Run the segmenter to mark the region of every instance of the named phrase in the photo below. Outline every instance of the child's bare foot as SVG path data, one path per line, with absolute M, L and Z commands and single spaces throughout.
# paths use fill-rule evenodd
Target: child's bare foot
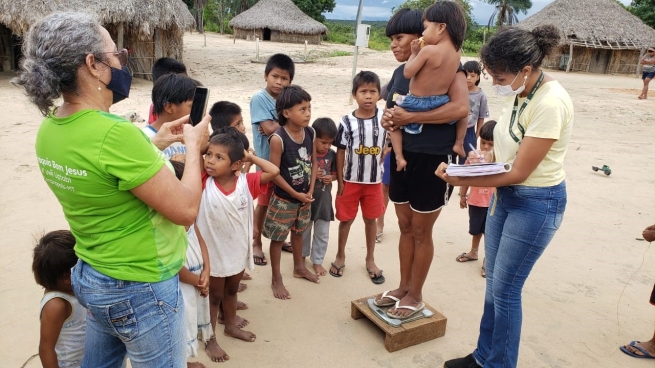
M 237 315 L 235 317 L 235 323 L 238 328 L 244 328 L 249 324 L 249 320 L 243 318 Z M 217 318 L 217 323 L 224 325 L 225 325 L 225 322 L 224 317 L 219 315 Z
M 277 281 L 272 281 L 271 287 L 273 291 L 273 293 L 275 297 L 276 298 L 284 300 L 291 299 L 291 296 L 283 284 L 281 280 L 279 282 Z
M 242 330 L 243 329 L 237 328 L 230 328 L 226 326 L 224 330 L 224 335 L 242 340 L 248 342 L 254 342 L 256 339 L 256 335 L 251 332 Z
M 230 359 L 227 354 L 218 344 L 215 335 L 210 338 L 210 339 L 205 346 L 205 350 L 210 359 L 214 362 L 224 362 Z
M 327 275 L 327 270 L 323 268 L 324 267 L 320 264 L 313 264 L 313 268 L 317 276 L 323 276 Z
M 293 275 L 293 277 L 298 278 L 304 278 L 312 282 L 316 283 L 320 283 L 320 280 L 318 276 L 314 274 L 308 269 L 303 265 L 301 268 L 294 268 Z
M 237 310 L 247 310 L 249 307 L 250 306 L 246 303 L 241 301 L 237 301 Z
M 206 368 L 202 363 L 198 362 L 187 362 L 187 368 Z
M 241 292 L 247 289 L 247 284 L 241 283 L 239 283 L 238 290 L 238 292 Z
M 242 281 L 247 281 L 252 280 L 252 276 L 246 272 L 245 271 L 242 277 Z
M 463 141 L 456 141 L 455 145 L 453 146 L 453 150 L 458 156 L 462 157 L 466 157 L 466 154 L 464 148 Z
M 400 171 L 404 170 L 407 165 L 407 161 L 403 158 L 398 158 L 397 156 L 396 160 L 397 164 L 397 171 Z

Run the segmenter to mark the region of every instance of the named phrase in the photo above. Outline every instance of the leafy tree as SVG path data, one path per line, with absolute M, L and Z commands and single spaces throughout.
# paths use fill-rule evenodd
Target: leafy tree
M 336 0 L 292 0 L 300 10 L 314 19 L 320 22 L 324 22 L 325 18 L 321 13 L 328 12 L 332 12 L 336 5 Z
M 532 6 L 532 0 L 486 0 L 486 2 L 496 7 L 490 18 L 488 24 L 489 29 L 494 24 L 499 27 L 506 25 L 511 26 L 519 22 L 517 15 L 520 13 L 527 14 L 527 12 Z
M 628 8 L 631 13 L 638 17 L 646 24 L 652 28 L 655 28 L 655 0 L 633 0 Z

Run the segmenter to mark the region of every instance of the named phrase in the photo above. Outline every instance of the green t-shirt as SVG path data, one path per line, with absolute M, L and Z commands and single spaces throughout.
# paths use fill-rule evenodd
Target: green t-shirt
M 137 127 L 118 116 L 94 110 L 84 110 L 65 118 L 58 118 L 51 114 L 41 123 L 36 141 L 36 152 L 40 169 L 45 180 L 59 201 L 76 241 L 75 251 L 79 258 L 86 262 L 99 272 L 119 280 L 145 282 L 158 282 L 171 278 L 179 272 L 185 261 L 187 238 L 183 227 L 172 223 L 132 194 L 130 190 L 144 183 L 152 177 L 165 165 L 171 166 L 161 153 Z

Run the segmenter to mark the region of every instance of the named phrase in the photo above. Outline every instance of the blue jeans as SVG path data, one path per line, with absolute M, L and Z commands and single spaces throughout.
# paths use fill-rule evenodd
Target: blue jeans
M 100 273 L 80 259 L 72 271 L 72 280 L 74 292 L 80 303 L 87 308 L 87 325 L 85 341 L 85 352 L 82 364 L 83 368 L 122 367 L 127 354 L 133 368 L 160 367 L 181 368 L 186 366 L 185 333 L 185 320 L 184 305 L 177 276 L 165 281 L 154 283 L 135 282 L 118 280 Z
M 402 102 L 401 107 L 406 110 L 412 112 L 416 112 L 429 111 L 437 108 L 449 102 L 450 100 L 448 95 L 424 96 L 416 96 L 408 94 Z M 411 123 L 404 126 L 403 129 L 410 134 L 421 134 L 423 124 L 415 123 Z M 451 125 L 456 122 L 452 122 Z
M 521 295 L 523 286 L 533 267 L 552 239 L 562 222 L 567 201 L 566 186 L 564 182 L 551 187 L 536 187 L 516 186 L 498 187 L 488 213 L 485 234 L 485 244 L 486 292 L 477 348 L 473 355 L 478 364 L 486 368 L 512 368 L 517 366 L 522 319 Z M 495 201 L 497 201 L 493 215 L 492 210 Z

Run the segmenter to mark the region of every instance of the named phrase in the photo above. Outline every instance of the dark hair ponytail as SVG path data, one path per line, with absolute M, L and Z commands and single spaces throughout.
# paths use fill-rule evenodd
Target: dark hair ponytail
M 544 25 L 535 28 L 531 31 L 524 30 L 514 27 L 504 28 L 486 44 L 482 48 L 480 52 L 482 61 L 486 69 L 501 72 L 517 73 L 524 67 L 528 65 L 538 69 L 542 64 L 543 60 L 555 50 L 559 43 L 561 35 L 558 29 L 552 25 Z

